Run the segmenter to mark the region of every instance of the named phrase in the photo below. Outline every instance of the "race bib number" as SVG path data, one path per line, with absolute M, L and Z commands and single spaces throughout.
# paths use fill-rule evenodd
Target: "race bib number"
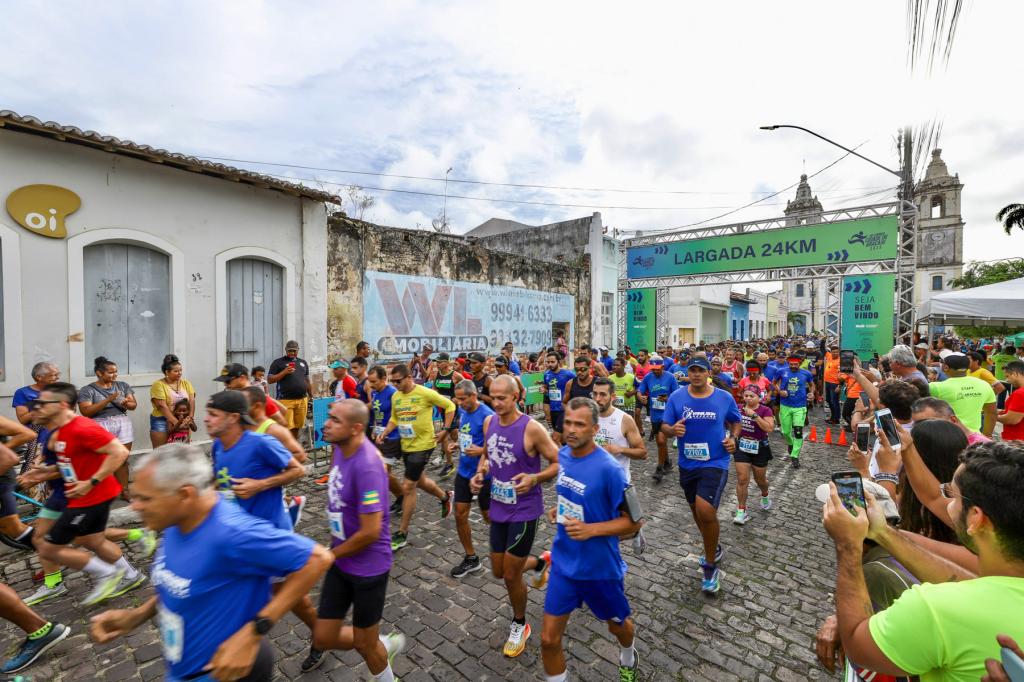
M 760 442 L 754 438 L 741 437 L 739 440 L 739 448 L 741 452 L 752 454 L 758 454 L 760 447 Z
M 491 492 L 491 500 L 497 502 L 512 505 L 516 503 L 517 499 L 516 492 L 514 486 L 511 482 L 505 482 L 492 479 Z
M 620 396 L 616 396 L 613 401 L 613 405 L 620 408 L 625 405 L 625 399 Z
M 652 406 L 652 410 L 659 411 L 664 411 L 666 407 L 667 401 L 667 397 L 663 395 L 653 396 Z
M 373 426 L 373 434 L 374 438 L 380 437 L 385 431 L 385 426 Z
M 464 453 L 466 452 L 468 448 L 472 447 L 473 443 L 472 435 L 469 433 L 459 433 L 459 438 L 458 443 L 460 451 Z
M 581 522 L 585 522 L 583 509 L 582 505 L 573 502 L 560 495 L 558 497 L 556 523 L 563 524 L 568 520 L 577 520 Z
M 181 616 L 160 605 L 158 609 L 158 616 L 160 635 L 163 646 L 164 658 L 169 663 L 173 665 L 181 661 L 183 649 L 184 621 Z
M 66 483 L 77 483 L 78 479 L 74 468 L 70 460 L 63 456 L 58 458 L 58 467 L 62 477 Z
M 330 529 L 330 534 L 335 538 L 341 541 L 346 540 L 343 524 L 342 512 L 336 512 L 328 511 L 327 513 Z
M 398 429 L 400 437 L 406 439 L 411 439 L 415 437 L 415 433 L 413 424 L 409 423 L 398 423 Z
M 708 461 L 710 458 L 710 448 L 708 443 L 684 443 L 683 446 L 684 457 L 689 460 L 698 461 Z
M 562 401 L 562 394 L 561 390 L 557 389 L 549 389 L 549 401 Z

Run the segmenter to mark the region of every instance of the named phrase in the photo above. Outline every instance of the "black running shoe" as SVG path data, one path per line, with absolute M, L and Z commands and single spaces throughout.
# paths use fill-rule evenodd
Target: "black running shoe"
M 392 504 L 389 510 L 391 514 L 401 514 L 403 507 L 403 497 L 399 495 Z
M 664 471 L 663 467 L 659 464 L 656 468 L 653 474 L 653 477 L 656 483 L 660 483 L 663 479 Z
M 470 573 L 480 571 L 484 568 L 478 556 L 466 556 L 460 564 L 452 569 L 450 573 L 453 578 L 462 578 Z
M 311 647 L 309 653 L 300 666 L 300 668 L 303 673 L 311 671 L 317 668 L 322 664 L 324 652 L 313 647 Z

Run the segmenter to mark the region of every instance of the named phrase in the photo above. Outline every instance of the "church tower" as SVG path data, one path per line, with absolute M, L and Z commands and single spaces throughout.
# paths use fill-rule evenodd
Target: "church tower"
M 934 295 L 951 290 L 950 280 L 963 274 L 963 234 L 964 224 L 961 213 L 961 195 L 963 186 L 959 180 L 958 174 L 951 176 L 946 164 L 941 157 L 941 149 L 934 149 L 924 178 L 915 187 L 914 200 L 919 212 L 917 256 L 917 271 L 915 275 L 915 304 L 919 306 Z
M 783 283 L 784 301 L 792 315 L 791 327 L 794 334 L 803 334 L 827 329 L 825 317 L 827 302 L 827 291 L 824 280 L 788 280 Z M 820 222 L 823 212 L 822 205 L 816 196 L 812 195 L 807 176 L 803 174 L 800 179 L 795 198 L 788 202 L 784 211 L 786 226 L 795 226 Z

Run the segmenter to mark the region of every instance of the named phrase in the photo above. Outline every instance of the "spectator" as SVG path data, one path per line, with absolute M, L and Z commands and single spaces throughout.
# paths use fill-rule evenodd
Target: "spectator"
M 309 398 L 313 395 L 309 375 L 309 364 L 299 356 L 299 342 L 290 339 L 285 345 L 285 355 L 274 360 L 268 370 L 268 383 L 277 385 L 277 398 L 286 410 L 284 416 L 288 427 L 294 437 L 298 438 L 299 432 L 305 425 Z
M 967 438 L 968 446 L 980 442 L 992 442 L 989 438 L 980 433 L 970 431 L 960 422 L 952 408 L 946 401 L 929 396 L 918 400 L 912 406 L 912 417 L 915 424 L 927 420 L 937 419 L 950 422 L 958 426 Z
M 905 345 L 895 345 L 887 356 L 890 366 L 892 374 L 901 379 L 908 381 L 912 378 L 916 378 L 927 384 L 927 377 L 917 368 L 917 359 L 911 349 Z
M 266 379 L 266 369 L 262 366 L 257 365 L 252 368 L 251 373 L 251 385 L 259 387 L 269 396 L 269 385 Z
M 1014 360 L 1006 364 L 1003 369 L 1007 381 L 1013 389 L 1006 402 L 1005 408 L 997 417 L 998 421 L 1004 425 L 1001 435 L 1003 441 L 1017 441 L 1024 440 L 1024 391 L 1015 390 L 1024 386 L 1024 362 Z
M 997 411 L 995 394 L 991 386 L 982 379 L 966 375 L 970 362 L 964 354 L 950 353 L 943 361 L 945 371 L 949 378 L 931 385 L 931 392 L 934 397 L 944 400 L 950 404 L 960 421 L 971 431 L 980 431 L 987 437 L 991 437 L 996 421 Z
M 195 391 L 191 383 L 183 377 L 183 369 L 180 361 L 176 355 L 169 354 L 164 357 L 161 367 L 164 376 L 153 383 L 150 390 L 151 401 L 153 408 L 150 417 L 150 436 L 153 449 L 166 444 L 170 433 L 178 430 L 178 422 L 173 413 L 173 405 L 186 398 L 190 404 L 189 416 L 194 422 L 195 402 Z
M 33 404 L 45 385 L 60 381 L 60 370 L 56 365 L 50 362 L 43 361 L 35 364 L 32 368 L 31 373 L 33 383 L 16 390 L 12 399 L 12 405 L 18 422 L 29 427 L 37 434 L 42 431 L 42 427 L 33 423 Z M 33 440 L 16 450 L 22 455 L 22 471 L 33 462 L 38 446 L 38 440 Z
M 841 408 L 840 403 L 840 371 L 840 350 L 838 345 L 833 344 L 826 356 L 823 374 L 825 397 L 829 410 L 829 418 L 826 422 L 833 425 L 839 425 Z
M 137 404 L 133 390 L 127 382 L 117 381 L 118 369 L 117 364 L 105 357 L 101 356 L 94 359 L 94 372 L 97 380 L 81 388 L 78 393 L 78 406 L 81 414 L 94 420 L 105 430 L 116 438 L 130 453 L 134 440 L 133 426 L 127 411 L 136 410 Z M 123 498 L 127 498 L 128 482 L 128 465 L 127 460 L 114 474 L 121 485 Z
M 892 447 L 881 453 L 882 438 L 876 438 L 870 457 L 859 451 L 854 443 L 849 450 L 848 458 L 861 473 L 885 486 L 894 495 L 899 479 L 900 462 Z M 878 390 L 878 401 L 881 407 L 888 408 L 897 424 L 905 431 L 909 433 L 913 426 L 911 406 L 921 398 L 918 388 L 913 384 L 902 381 L 891 381 L 882 385 Z
M 968 375 L 981 379 L 992 386 L 993 390 L 997 396 L 1001 393 L 1006 390 L 1001 381 L 997 380 L 993 374 L 986 367 L 986 360 L 984 351 L 972 351 L 966 354 L 969 360 Z

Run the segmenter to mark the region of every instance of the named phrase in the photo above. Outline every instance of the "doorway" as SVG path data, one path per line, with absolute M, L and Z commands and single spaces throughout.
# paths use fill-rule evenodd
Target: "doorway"
M 283 268 L 273 263 L 255 258 L 236 258 L 227 263 L 228 296 L 227 349 L 226 363 L 242 363 L 249 368 L 258 365 L 266 366 L 284 350 L 284 275 Z

